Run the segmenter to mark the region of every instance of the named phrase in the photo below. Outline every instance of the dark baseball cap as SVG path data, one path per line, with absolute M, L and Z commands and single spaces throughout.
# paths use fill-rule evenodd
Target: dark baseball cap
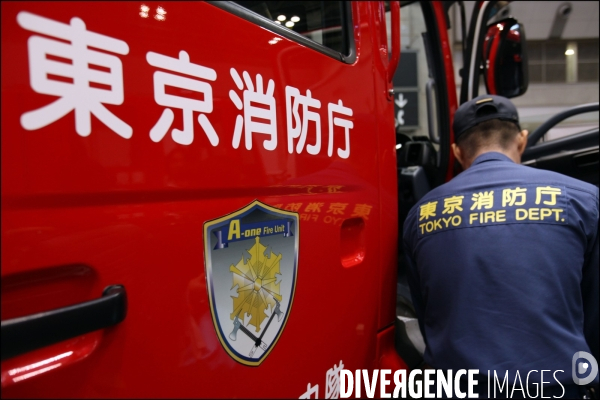
M 514 122 L 520 130 L 519 119 L 517 109 L 509 99 L 501 96 L 485 94 L 477 97 L 461 105 L 456 112 L 454 117 L 453 128 L 455 137 L 455 141 L 469 129 L 485 121 L 496 119 L 504 120 Z

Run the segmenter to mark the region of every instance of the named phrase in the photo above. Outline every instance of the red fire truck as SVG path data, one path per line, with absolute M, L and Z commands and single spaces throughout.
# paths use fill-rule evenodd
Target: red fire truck
M 397 243 L 404 216 L 421 195 L 458 173 L 450 151 L 452 117 L 460 101 L 476 96 L 481 72 L 489 91 L 515 97 L 527 88 L 524 30 L 515 19 L 500 18 L 497 2 L 478 2 L 467 33 L 463 16 L 464 47 L 463 91 L 457 99 L 448 16 L 449 2 L 327 2 L 316 1 L 172 2 L 2 2 L 2 174 L 1 179 L 2 397 L 270 397 L 337 398 L 340 369 L 415 368 L 419 357 L 397 316 L 411 314 Z M 566 143 L 569 151 L 556 158 L 557 147 L 532 146 L 528 163 L 560 170 L 567 161 L 598 158 L 598 128 Z M 570 172 L 598 180 L 584 162 Z

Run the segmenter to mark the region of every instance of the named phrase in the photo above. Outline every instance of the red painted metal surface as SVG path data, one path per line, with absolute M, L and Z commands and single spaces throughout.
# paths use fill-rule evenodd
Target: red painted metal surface
M 378 351 L 378 333 L 393 321 L 397 233 L 396 166 L 391 102 L 387 99 L 388 84 L 380 50 L 374 46 L 381 22 L 375 14 L 376 3 L 356 3 L 352 5 L 358 59 L 349 66 L 206 3 L 143 3 L 150 8 L 150 18 L 141 17 L 139 2 L 87 3 L 3 3 L 2 8 L 2 169 L 2 316 L 15 317 L 90 300 L 109 284 L 124 284 L 130 305 L 124 322 L 84 341 L 83 337 L 11 359 L 2 364 L 3 397 L 296 397 L 305 392 L 308 383 L 320 386 L 319 397 L 324 397 L 326 372 L 342 359 L 345 369 L 371 368 L 395 355 Z M 203 223 L 243 207 L 254 199 L 300 213 L 301 228 L 297 285 L 293 309 L 277 345 L 259 368 L 246 367 L 231 359 L 218 341 L 211 319 L 206 287 L 202 230 Z M 105 104 L 106 109 L 133 129 L 131 139 L 122 138 L 96 117 L 91 118 L 91 135 L 83 137 L 76 132 L 74 111 L 38 130 L 24 130 L 21 115 L 52 103 L 57 97 L 35 92 L 30 85 L 28 43 L 34 33 L 19 26 L 16 15 L 24 11 L 67 24 L 76 16 L 84 22 L 87 30 L 127 42 L 128 54 L 116 54 L 123 67 L 124 99 L 121 105 Z M 156 144 L 148 135 L 165 108 L 154 101 L 153 74 L 157 69 L 147 62 L 148 51 L 175 58 L 186 50 L 191 62 L 216 70 L 216 80 L 211 82 L 214 108 L 207 116 L 220 140 L 214 147 L 196 122 L 193 143 L 186 146 L 175 143 L 169 134 Z M 231 146 L 238 112 L 228 93 L 237 89 L 229 73 L 232 68 L 274 80 L 277 109 L 278 146 L 271 152 L 262 147 L 262 135 L 255 135 L 252 151 Z M 288 153 L 285 112 L 285 85 L 294 86 L 320 100 L 323 142 L 319 155 Z M 341 100 L 353 110 L 350 158 L 327 157 L 327 104 Z M 66 362 L 28 379 L 5 384 L 5 373 L 30 366 L 29 372 L 60 363 L 56 357 Z M 350 267 L 343 266 L 344 255 L 352 253 L 352 243 L 340 243 L 346 236 L 360 244 Z M 351 224 L 361 232 L 344 235 L 343 222 L 354 217 L 364 222 Z M 182 129 L 182 110 L 175 110 L 174 128 Z M 160 5 L 166 13 L 162 21 L 151 16 Z M 182 88 L 171 94 L 186 96 Z
M 489 28 L 485 38 L 483 54 L 488 64 L 488 69 L 485 73 L 485 77 L 488 88 L 487 88 L 490 94 L 497 94 L 495 83 L 495 67 L 498 48 L 500 41 L 500 37 L 498 25 L 494 25 Z M 492 79 L 487 79 L 488 75 Z
M 395 314 L 397 271 L 397 252 L 387 250 L 396 248 L 397 242 L 398 223 L 396 218 L 389 218 L 390 215 L 397 215 L 397 176 L 388 172 L 389 165 L 396 165 L 395 130 L 393 119 L 386 117 L 377 119 L 377 130 L 383 134 L 376 135 L 379 143 L 377 178 L 380 191 L 379 199 L 381 212 L 379 224 L 381 233 L 379 242 L 376 250 L 380 265 L 378 318 L 377 323 L 379 329 L 384 329 L 394 322 Z M 389 72 L 390 68 L 394 68 L 394 49 L 388 49 L 387 35 L 383 34 L 386 30 L 385 9 L 381 2 L 372 2 L 371 25 L 377 28 L 372 36 L 372 45 L 374 49 L 378 49 L 379 56 L 373 56 L 375 67 L 375 78 L 373 84 L 375 90 L 374 97 L 379 103 L 378 108 L 385 110 L 393 101 L 389 96 L 390 91 L 393 87 Z M 399 44 L 399 36 L 397 41 L 392 40 L 392 46 Z M 392 12 L 398 11 L 392 2 Z M 388 56 L 392 52 L 392 57 Z
M 394 333 L 394 326 L 390 326 L 379 333 L 377 337 L 377 352 L 379 356 L 377 369 L 380 369 L 380 374 L 382 370 L 390 370 L 392 377 L 394 372 L 398 370 L 404 370 L 408 371 L 408 367 L 404 361 L 397 355 L 394 343 L 395 338 Z M 391 379 L 389 373 L 385 379 L 389 380 L 391 384 L 386 384 L 384 391 L 389 397 L 393 397 L 393 393 L 395 386 L 392 378 Z M 383 397 L 381 394 L 382 377 L 377 381 L 377 385 L 375 393 L 377 398 Z
M 86 358 L 96 350 L 102 339 L 104 331 L 96 331 L 78 337 L 35 350 L 25 354 L 6 360 L 2 362 L 2 389 L 3 391 L 18 383 L 15 393 L 19 393 L 19 387 L 22 388 L 32 382 L 36 385 L 36 380 L 56 369 L 64 369 L 69 372 L 78 366 L 71 366 Z M 51 392 L 44 395 L 41 393 L 32 393 L 36 396 L 51 397 Z M 7 394 L 12 393 L 9 388 Z M 73 386 L 70 391 L 76 390 Z M 50 378 L 54 375 L 49 374 Z

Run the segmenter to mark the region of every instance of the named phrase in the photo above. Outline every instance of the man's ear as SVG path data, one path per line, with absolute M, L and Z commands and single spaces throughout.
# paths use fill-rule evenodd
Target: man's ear
M 464 162 L 463 155 L 459 146 L 455 144 L 457 143 L 452 143 L 451 145 L 454 155 L 457 160 L 463 167 L 464 169 Z
M 525 150 L 527 146 L 527 141 L 529 132 L 527 131 L 529 130 L 522 130 L 517 136 L 517 142 L 518 140 L 517 146 L 519 154 L 519 156 L 522 155 Z

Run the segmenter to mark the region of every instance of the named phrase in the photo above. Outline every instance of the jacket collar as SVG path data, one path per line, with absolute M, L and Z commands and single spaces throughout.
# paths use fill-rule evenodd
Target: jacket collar
M 512 163 L 514 163 L 514 161 L 507 156 L 501 153 L 497 152 L 489 152 L 482 154 L 475 159 L 471 165 L 472 166 L 473 166 L 489 161 L 508 161 Z

